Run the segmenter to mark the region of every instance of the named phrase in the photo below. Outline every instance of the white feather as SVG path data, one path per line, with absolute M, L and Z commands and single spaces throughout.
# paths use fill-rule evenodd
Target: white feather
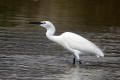
M 55 28 L 53 24 L 49 21 L 42 21 L 41 23 L 43 24 L 39 25 L 43 27 L 47 30 L 46 34 L 47 38 L 51 40 L 52 41 L 53 41 L 61 45 L 68 50 L 72 52 L 77 59 L 80 60 L 80 59 L 79 55 L 82 54 L 90 54 L 90 53 L 94 54 L 98 57 L 101 57 L 99 56 L 103 57 L 104 55 L 104 54 L 95 44 L 79 35 L 71 32 L 67 32 L 60 34 L 62 35 L 56 36 L 54 35 L 55 31 Z
M 102 56 L 103 58 L 104 55 L 102 51 L 94 44 L 90 41 L 77 34 L 70 32 L 66 32 L 61 35 L 61 40 L 63 44 L 63 42 L 67 44 L 68 44 L 69 47 L 73 49 L 78 50 L 81 52 L 82 52 L 82 54 L 92 53 L 97 55 L 98 56 Z

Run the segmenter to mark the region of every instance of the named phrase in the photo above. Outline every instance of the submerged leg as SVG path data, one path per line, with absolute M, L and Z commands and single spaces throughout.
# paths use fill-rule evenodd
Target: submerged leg
M 75 56 L 73 59 L 73 64 L 75 64 Z
M 83 61 L 79 60 L 79 64 L 82 64 L 82 62 Z
M 73 60 L 73 64 L 75 64 L 75 60 L 76 61 L 74 56 Z M 82 61 L 81 60 L 77 61 L 80 63 L 78 64 L 82 64 Z
M 78 56 L 82 53 L 79 51 L 75 50 L 74 54 L 76 57 L 78 63 L 79 61 L 79 64 L 83 64 L 82 63 L 80 59 L 80 56 Z
M 75 58 L 76 58 L 78 62 L 79 60 L 79 64 L 81 64 L 81 61 L 79 55 L 82 53 L 79 51 L 71 48 L 65 43 L 64 42 L 66 49 L 67 49 L 73 53 L 75 57 L 73 59 L 73 64 L 75 64 Z

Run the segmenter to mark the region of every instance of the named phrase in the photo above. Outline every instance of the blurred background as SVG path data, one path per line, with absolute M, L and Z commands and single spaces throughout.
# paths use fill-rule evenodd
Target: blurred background
M 0 79 L 3 80 L 59 80 L 119 80 L 120 78 L 120 41 L 120 9 L 119 11 L 120 5 L 120 0 L 1 0 L 0 3 Z M 80 56 L 84 63 L 80 67 L 72 65 L 72 54 L 67 51 L 60 46 L 48 40 L 45 35 L 45 30 L 39 26 L 26 24 L 30 21 L 43 21 L 45 20 L 51 21 L 56 27 L 56 35 L 60 34 L 68 31 L 76 33 L 90 40 L 100 47 L 105 53 L 105 58 L 101 58 L 99 59 L 94 56 Z

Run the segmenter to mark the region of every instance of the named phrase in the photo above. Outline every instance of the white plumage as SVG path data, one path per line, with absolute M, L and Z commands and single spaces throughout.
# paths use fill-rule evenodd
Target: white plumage
M 62 35 L 56 36 L 54 35 L 55 31 L 55 28 L 53 24 L 49 21 L 42 21 L 40 22 L 30 22 L 30 24 L 40 24 L 40 26 L 45 27 L 43 28 L 47 29 L 46 35 L 48 39 L 49 39 L 59 44 L 68 50 L 73 53 L 73 54 L 80 63 L 81 63 L 80 60 L 80 54 L 94 54 L 98 57 L 104 57 L 104 54 L 95 44 L 79 35 L 71 32 L 67 32 L 60 34 Z M 73 60 L 73 63 L 75 63 L 75 57 Z
M 62 41 L 68 44 L 69 47 L 73 49 L 78 50 L 82 53 L 84 54 L 91 53 L 96 54 L 98 56 L 104 56 L 102 51 L 94 44 L 90 41 L 77 34 L 70 32 L 66 32 L 61 35 L 62 37 Z

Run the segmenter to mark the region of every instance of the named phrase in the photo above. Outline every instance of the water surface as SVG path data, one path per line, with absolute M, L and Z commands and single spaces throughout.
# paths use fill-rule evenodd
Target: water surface
M 16 0 L 1 0 L 0 7 L 0 79 L 3 80 L 119 80 L 120 78 L 120 38 L 119 13 L 118 8 L 116 7 L 118 3 L 116 1 L 112 0 L 108 3 L 106 1 L 102 1 L 96 0 L 98 1 L 77 0 L 73 1 L 63 0 L 58 1 L 54 0 L 31 0 L 27 1 L 23 0 L 20 1 Z M 92 41 L 97 45 L 103 50 L 105 54 L 105 58 L 97 58 L 94 56 L 81 56 L 81 60 L 84 62 L 80 66 L 77 62 L 76 66 L 72 64 L 72 58 L 73 58 L 72 54 L 60 46 L 48 40 L 45 35 L 46 30 L 40 27 L 35 25 L 30 25 L 26 22 L 33 21 L 40 21 L 43 20 L 48 20 L 53 22 L 57 29 L 56 34 L 57 36 L 63 32 L 69 31 L 74 32 Z M 114 5 L 114 7 L 110 6 Z M 96 10 L 95 8 L 96 5 Z M 107 3 L 107 7 L 106 6 Z

